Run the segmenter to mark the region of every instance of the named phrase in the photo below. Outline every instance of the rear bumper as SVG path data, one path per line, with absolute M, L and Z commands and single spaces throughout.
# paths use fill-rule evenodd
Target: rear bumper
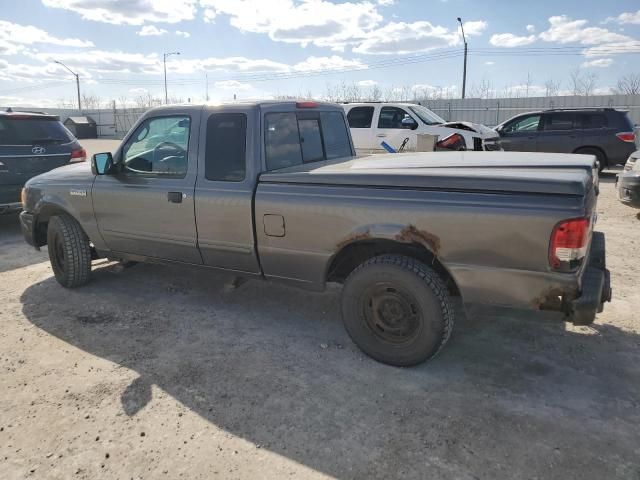
M 6 214 L 20 211 L 22 208 L 22 204 L 19 202 L 13 202 L 11 203 L 0 203 L 0 215 L 2 214 Z
M 28 244 L 37 248 L 34 233 L 35 233 L 34 224 L 34 215 L 30 213 L 23 211 L 20 215 L 21 230 L 25 240 Z
M 640 175 L 629 173 L 618 174 L 616 178 L 616 188 L 618 199 L 624 204 L 636 208 L 640 208 Z
M 610 302 L 612 297 L 612 291 L 610 279 L 610 273 L 606 266 L 605 238 L 603 233 L 594 231 L 592 244 L 587 266 L 583 274 L 581 284 L 580 295 L 576 298 L 565 304 L 565 309 L 570 321 L 576 325 L 586 325 L 590 324 L 594 321 L 596 314 L 602 312 L 604 307 L 604 302 Z

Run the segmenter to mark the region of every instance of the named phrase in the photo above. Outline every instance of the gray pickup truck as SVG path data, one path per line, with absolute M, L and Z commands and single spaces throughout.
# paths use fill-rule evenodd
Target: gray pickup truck
M 572 155 L 490 152 L 420 153 L 356 157 L 343 110 L 337 105 L 311 102 L 256 102 L 244 104 L 160 107 L 147 112 L 127 136 L 115 154 L 95 154 L 89 163 L 59 168 L 30 180 L 23 191 L 22 229 L 27 242 L 36 247 L 47 245 L 55 277 L 64 287 L 77 287 L 89 281 L 92 258 L 178 263 L 228 271 L 237 276 L 280 281 L 312 290 L 322 290 L 328 282 L 342 283 L 342 318 L 349 335 L 362 350 L 379 361 L 398 366 L 415 365 L 435 355 L 450 337 L 454 321 L 453 296 L 460 296 L 464 305 L 487 304 L 534 310 L 554 310 L 576 324 L 589 324 L 612 294 L 605 264 L 604 234 L 593 231 L 598 187 L 596 158 Z

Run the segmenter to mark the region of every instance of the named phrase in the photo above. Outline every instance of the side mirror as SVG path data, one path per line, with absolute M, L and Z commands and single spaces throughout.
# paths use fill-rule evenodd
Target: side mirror
M 92 171 L 95 175 L 103 175 L 108 174 L 113 166 L 113 158 L 110 152 L 100 153 L 92 155 L 91 163 Z
M 402 128 L 414 130 L 418 128 L 418 124 L 410 117 L 406 116 L 401 120 Z

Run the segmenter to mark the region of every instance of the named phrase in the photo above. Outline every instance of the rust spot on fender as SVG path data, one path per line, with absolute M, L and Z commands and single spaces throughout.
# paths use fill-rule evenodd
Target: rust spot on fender
M 409 243 L 417 243 L 424 246 L 437 256 L 439 253 L 441 247 L 441 243 L 439 237 L 426 231 L 417 229 L 414 225 L 409 225 L 404 228 L 396 235 L 395 239 L 402 242 Z
M 337 249 L 339 250 L 348 245 L 355 242 L 370 239 L 372 238 L 369 228 L 365 232 L 355 232 L 350 235 L 336 245 Z

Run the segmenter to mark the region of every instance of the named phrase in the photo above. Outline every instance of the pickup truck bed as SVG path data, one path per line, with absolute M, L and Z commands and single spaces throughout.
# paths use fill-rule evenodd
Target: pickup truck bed
M 558 311 L 574 323 L 589 324 L 610 296 L 603 235 L 593 231 L 598 187 L 596 160 L 583 156 L 493 152 L 459 152 L 385 155 L 356 158 L 341 108 L 329 104 L 277 102 L 208 107 L 182 106 L 160 108 L 146 113 L 115 155 L 95 155 L 91 166 L 66 167 L 32 179 L 24 190 L 25 210 L 21 217 L 26 240 L 37 247 L 47 244 L 56 278 L 66 287 L 78 286 L 89 280 L 90 256 L 126 260 L 182 263 L 225 270 L 237 275 L 263 278 L 321 291 L 328 281 L 344 283 L 342 309 L 346 330 L 364 351 L 378 360 L 395 365 L 411 365 L 432 357 L 448 339 L 454 322 L 450 296 L 460 295 L 465 305 L 487 304 L 529 309 Z

